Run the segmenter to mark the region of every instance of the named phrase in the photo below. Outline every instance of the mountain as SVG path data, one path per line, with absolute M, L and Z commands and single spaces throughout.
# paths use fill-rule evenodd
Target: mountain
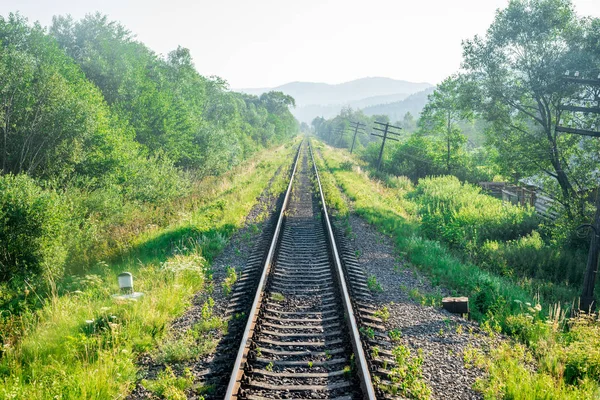
M 370 116 L 375 115 L 382 115 L 380 114 L 388 115 L 391 121 L 397 121 L 402 120 L 405 114 L 409 111 L 416 119 L 421 112 L 427 102 L 427 98 L 429 94 L 433 93 L 436 87 L 430 87 L 426 89 L 411 95 L 402 100 L 385 104 L 372 105 L 364 108 L 363 111 L 365 114 Z
M 280 91 L 294 97 L 296 101 L 296 107 L 292 112 L 300 121 L 310 123 L 314 117 L 319 116 L 329 118 L 338 114 L 343 107 L 361 108 L 383 103 L 397 102 L 406 98 L 410 95 L 431 87 L 430 83 L 418 83 L 379 77 L 367 77 L 339 84 L 333 84 L 306 82 L 292 82 L 277 87 L 267 88 L 234 89 L 249 94 L 259 95 L 268 91 Z

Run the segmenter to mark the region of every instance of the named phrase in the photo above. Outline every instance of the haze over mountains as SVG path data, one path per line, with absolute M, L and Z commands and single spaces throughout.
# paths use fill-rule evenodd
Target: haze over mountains
M 245 93 L 257 95 L 270 91 L 280 91 L 294 97 L 296 101 L 296 108 L 291 111 L 296 118 L 302 122 L 310 123 L 315 117 L 320 116 L 330 118 L 338 114 L 342 108 L 348 106 L 354 109 L 375 110 L 382 109 L 388 113 L 396 115 L 402 113 L 403 109 L 417 110 L 417 114 L 424 105 L 427 96 L 410 96 L 430 89 L 434 86 L 426 82 L 418 83 L 379 77 L 368 77 L 333 85 L 323 83 L 301 82 L 292 82 L 277 87 L 267 88 L 234 89 Z M 400 119 L 389 115 L 392 120 Z M 410 104 L 404 104 L 407 99 Z M 375 112 L 379 115 L 384 112 Z

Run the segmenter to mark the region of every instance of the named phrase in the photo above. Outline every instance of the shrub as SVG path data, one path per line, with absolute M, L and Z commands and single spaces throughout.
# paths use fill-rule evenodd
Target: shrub
M 126 198 L 143 202 L 155 204 L 164 204 L 177 197 L 185 195 L 189 190 L 189 180 L 182 176 L 170 160 L 164 157 L 153 156 L 147 159 L 140 157 L 132 162 L 128 167 L 128 177 L 126 181 L 123 185 Z
M 67 208 L 55 192 L 41 189 L 31 178 L 24 175 L 5 175 L 0 177 L 0 281 L 8 281 L 14 279 L 31 279 L 35 277 L 41 277 L 45 282 L 50 282 L 62 274 L 67 254 L 65 246 L 65 237 L 68 227 L 68 213 Z
M 481 193 L 481 188 L 467 183 L 461 183 L 456 177 L 450 176 L 439 177 L 422 179 L 417 186 L 413 196 L 419 204 L 419 212 L 422 216 L 423 230 L 429 237 L 442 240 L 459 249 L 471 251 L 479 246 L 487 240 L 513 240 L 528 234 L 539 224 L 533 209 L 514 206 L 509 204 L 505 204 L 500 200 Z
M 496 273 L 507 276 L 524 276 L 539 279 L 546 279 L 552 282 L 581 283 L 583 270 L 580 266 L 585 264 L 586 252 L 578 249 L 562 249 L 546 244 L 538 232 L 534 231 L 530 234 L 517 239 L 505 242 L 493 241 L 486 241 L 476 253 L 475 260 L 478 264 Z
M 579 379 L 588 377 L 596 381 L 600 380 L 600 325 L 591 318 L 584 318 L 579 318 L 574 321 L 570 332 L 566 335 L 568 345 L 565 351 L 566 358 L 565 373 L 565 380 L 569 383 L 577 383 Z

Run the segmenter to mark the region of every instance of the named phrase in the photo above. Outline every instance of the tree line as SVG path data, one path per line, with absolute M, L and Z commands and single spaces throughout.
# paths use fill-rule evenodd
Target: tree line
M 590 128 L 600 127 L 600 120 L 596 114 L 579 114 L 565 110 L 564 105 L 577 100 L 593 107 L 600 107 L 598 92 L 590 96 L 589 88 L 571 84 L 563 78 L 568 71 L 588 80 L 600 80 L 600 18 L 579 17 L 570 0 L 512 0 L 505 9 L 499 10 L 486 33 L 463 42 L 463 60 L 461 70 L 439 84 L 419 117 L 414 131 L 409 130 L 402 143 L 389 149 L 385 165 L 388 171 L 409 176 L 415 180 L 428 175 L 452 174 L 473 182 L 490 179 L 497 175 L 511 181 L 527 180 L 555 198 L 572 218 L 583 217 L 592 189 L 598 186 L 599 138 L 561 132 L 557 127 L 576 124 Z M 312 124 L 318 134 L 332 141 L 328 131 L 343 124 L 345 119 L 368 120 L 360 112 L 348 111 L 330 121 L 315 119 Z M 362 142 L 368 145 L 373 139 L 362 138 Z M 384 116 L 375 116 L 374 120 L 385 120 Z M 407 121 L 398 121 L 401 126 L 408 125 Z
M 180 47 L 163 56 L 152 51 L 122 25 L 100 14 L 93 14 L 77 21 L 69 16 L 55 16 L 50 27 L 45 28 L 17 14 L 0 17 L 0 283 L 19 286 L 24 279 L 34 280 L 41 276 L 45 281 L 61 276 L 67 264 L 78 263 L 72 259 L 91 258 L 83 255 L 105 238 L 109 227 L 133 220 L 136 208 L 151 211 L 189 193 L 194 180 L 209 175 L 219 174 L 238 164 L 256 151 L 282 142 L 298 132 L 298 124 L 290 112 L 295 99 L 280 92 L 265 93 L 259 97 L 230 91 L 226 81 L 218 77 L 204 77 L 197 72 L 188 49 Z M 65 236 L 64 230 L 76 231 Z

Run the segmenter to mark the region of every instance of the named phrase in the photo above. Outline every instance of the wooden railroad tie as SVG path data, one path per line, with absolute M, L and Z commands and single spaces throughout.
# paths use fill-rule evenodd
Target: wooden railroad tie
M 458 314 L 469 314 L 469 310 L 468 297 L 445 297 L 442 301 L 442 305 L 444 309 L 451 313 Z

